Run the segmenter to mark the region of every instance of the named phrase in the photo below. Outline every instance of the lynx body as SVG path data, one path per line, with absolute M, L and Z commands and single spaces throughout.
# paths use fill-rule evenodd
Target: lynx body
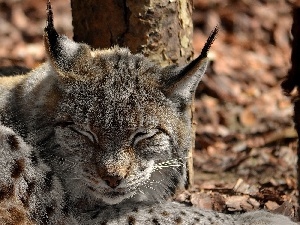
M 103 50 L 92 50 L 88 45 L 76 43 L 64 36 L 58 35 L 53 26 L 51 6 L 48 2 L 48 18 L 45 30 L 45 44 L 49 60 L 38 68 L 22 76 L 0 77 L 0 118 L 1 122 L 0 133 L 1 146 L 0 203 L 14 206 L 19 214 L 19 224 L 182 224 L 256 224 L 283 224 L 295 224 L 287 218 L 264 212 L 234 216 L 198 210 L 166 201 L 178 187 L 183 187 L 186 181 L 186 173 L 187 153 L 191 145 L 191 122 L 190 105 L 196 88 L 208 64 L 207 53 L 217 33 L 217 29 L 213 31 L 203 49 L 201 55 L 185 67 L 179 68 L 174 66 L 161 68 L 141 55 L 132 55 L 128 49 L 116 47 Z M 3 214 L 0 209 L 0 223 L 9 224 L 7 218 L 15 216 L 15 212 L 4 207 Z M 261 218 L 256 218 L 259 213 Z

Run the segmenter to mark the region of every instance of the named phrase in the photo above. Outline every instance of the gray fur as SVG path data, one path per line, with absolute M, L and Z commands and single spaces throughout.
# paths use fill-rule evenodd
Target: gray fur
M 260 225 L 291 225 L 296 223 L 290 221 L 290 219 L 281 215 L 276 215 L 263 211 L 248 212 L 248 213 L 232 215 L 223 214 L 212 211 L 202 210 L 195 208 L 185 206 L 177 203 L 167 202 L 163 204 L 147 205 L 140 204 L 139 206 L 133 205 L 120 204 L 119 206 L 112 206 L 104 209 L 100 209 L 93 211 L 95 219 L 84 218 L 81 224 L 88 225 L 99 224 L 114 225 L 125 224 L 148 225 L 152 225 L 156 224 L 167 225 L 171 224 L 174 225 L 180 224 L 187 225 L 191 225 L 195 224 L 200 225 Z
M 277 220 L 293 224 L 288 218 L 264 212 L 250 213 L 240 216 L 232 216 L 193 208 L 165 201 L 178 189 L 186 183 L 186 173 L 187 153 L 191 146 L 191 124 L 190 105 L 196 88 L 208 65 L 207 52 L 216 34 L 216 30 L 208 40 L 201 55 L 187 66 L 182 68 L 173 67 L 161 68 L 141 55 L 132 55 L 128 49 L 116 47 L 103 50 L 92 50 L 88 45 L 76 43 L 64 36 L 58 35 L 53 26 L 51 6 L 48 1 L 48 22 L 45 31 L 45 43 L 49 61 L 24 76 L 0 78 L 0 109 L 1 121 L 0 134 L 1 145 L 0 190 L 5 193 L 7 185 L 15 185 L 17 199 L 22 198 L 30 193 L 27 206 L 23 201 L 17 203 L 24 208 L 30 219 L 38 224 L 101 224 L 105 222 L 109 224 L 249 224 L 256 219 L 261 224 L 278 224 Z M 15 168 L 18 156 L 25 161 L 24 168 L 16 178 L 11 168 Z M 14 151 L 14 145 L 7 143 L 7 133 L 13 135 L 19 143 L 19 151 Z M 31 181 L 36 182 L 32 189 L 26 188 Z

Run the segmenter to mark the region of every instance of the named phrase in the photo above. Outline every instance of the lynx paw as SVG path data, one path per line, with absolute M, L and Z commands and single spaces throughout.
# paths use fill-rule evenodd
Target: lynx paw
M 26 178 L 30 180 L 30 174 L 32 171 L 27 167 L 29 163 L 28 158 L 30 154 L 30 148 L 24 143 L 20 137 L 15 134 L 12 130 L 6 127 L 0 125 L 0 224 L 22 224 L 26 225 L 33 224 L 29 216 L 29 210 L 26 203 L 26 199 L 28 198 L 28 189 L 33 188 L 29 186 L 33 184 L 31 184 L 26 181 Z

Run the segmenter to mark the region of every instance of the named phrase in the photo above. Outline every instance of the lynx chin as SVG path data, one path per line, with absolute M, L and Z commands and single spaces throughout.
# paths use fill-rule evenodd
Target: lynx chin
M 44 44 L 49 59 L 39 67 L 23 75 L 8 76 L 3 74 L 0 78 L 0 224 L 43 224 L 64 225 L 107 224 L 111 225 L 124 224 L 201 224 L 232 224 L 284 224 L 289 225 L 296 224 L 286 217 L 261 211 L 237 215 L 229 215 L 198 209 L 167 201 L 174 193 L 177 188 L 183 187 L 186 181 L 187 153 L 191 146 L 191 122 L 190 107 L 196 88 L 202 77 L 208 64 L 207 53 L 216 36 L 218 29 L 214 29 L 206 42 L 200 55 L 194 60 L 184 67 L 170 66 L 163 68 L 155 64 L 142 55 L 130 53 L 129 49 L 116 46 L 108 49 L 94 49 L 83 43 L 77 43 L 57 33 L 53 25 L 53 14 L 49 0 L 47 6 L 47 23 L 44 33 Z

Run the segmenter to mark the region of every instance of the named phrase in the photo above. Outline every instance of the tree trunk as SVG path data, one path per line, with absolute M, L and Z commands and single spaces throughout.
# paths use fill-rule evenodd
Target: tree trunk
M 105 0 L 101 1 L 95 0 L 71 0 L 73 18 L 74 36 L 74 40 L 78 42 L 84 42 L 95 48 L 108 48 L 115 45 L 123 47 L 128 47 L 132 53 L 141 53 L 155 62 L 163 66 L 174 64 L 180 65 L 184 65 L 193 57 L 192 40 L 192 0 Z M 193 184 L 193 168 L 192 153 L 194 146 L 194 131 L 192 135 L 193 139 L 189 155 L 190 159 L 188 163 L 188 185 Z M 194 110 L 192 106 L 191 113 Z
M 286 78 L 282 83 L 282 87 L 284 91 L 287 95 L 290 95 L 296 87 L 296 92 L 293 96 L 294 102 L 294 118 L 295 128 L 297 132 L 298 136 L 297 157 L 298 155 L 297 163 L 297 167 L 298 193 L 300 193 L 300 139 L 299 141 L 300 133 L 300 1 L 296 1 L 293 12 L 293 23 L 291 32 L 293 37 L 292 44 L 291 64 L 292 64 L 290 69 Z M 300 198 L 298 195 L 298 205 L 300 205 Z M 298 208 L 298 216 L 300 219 L 300 212 Z

